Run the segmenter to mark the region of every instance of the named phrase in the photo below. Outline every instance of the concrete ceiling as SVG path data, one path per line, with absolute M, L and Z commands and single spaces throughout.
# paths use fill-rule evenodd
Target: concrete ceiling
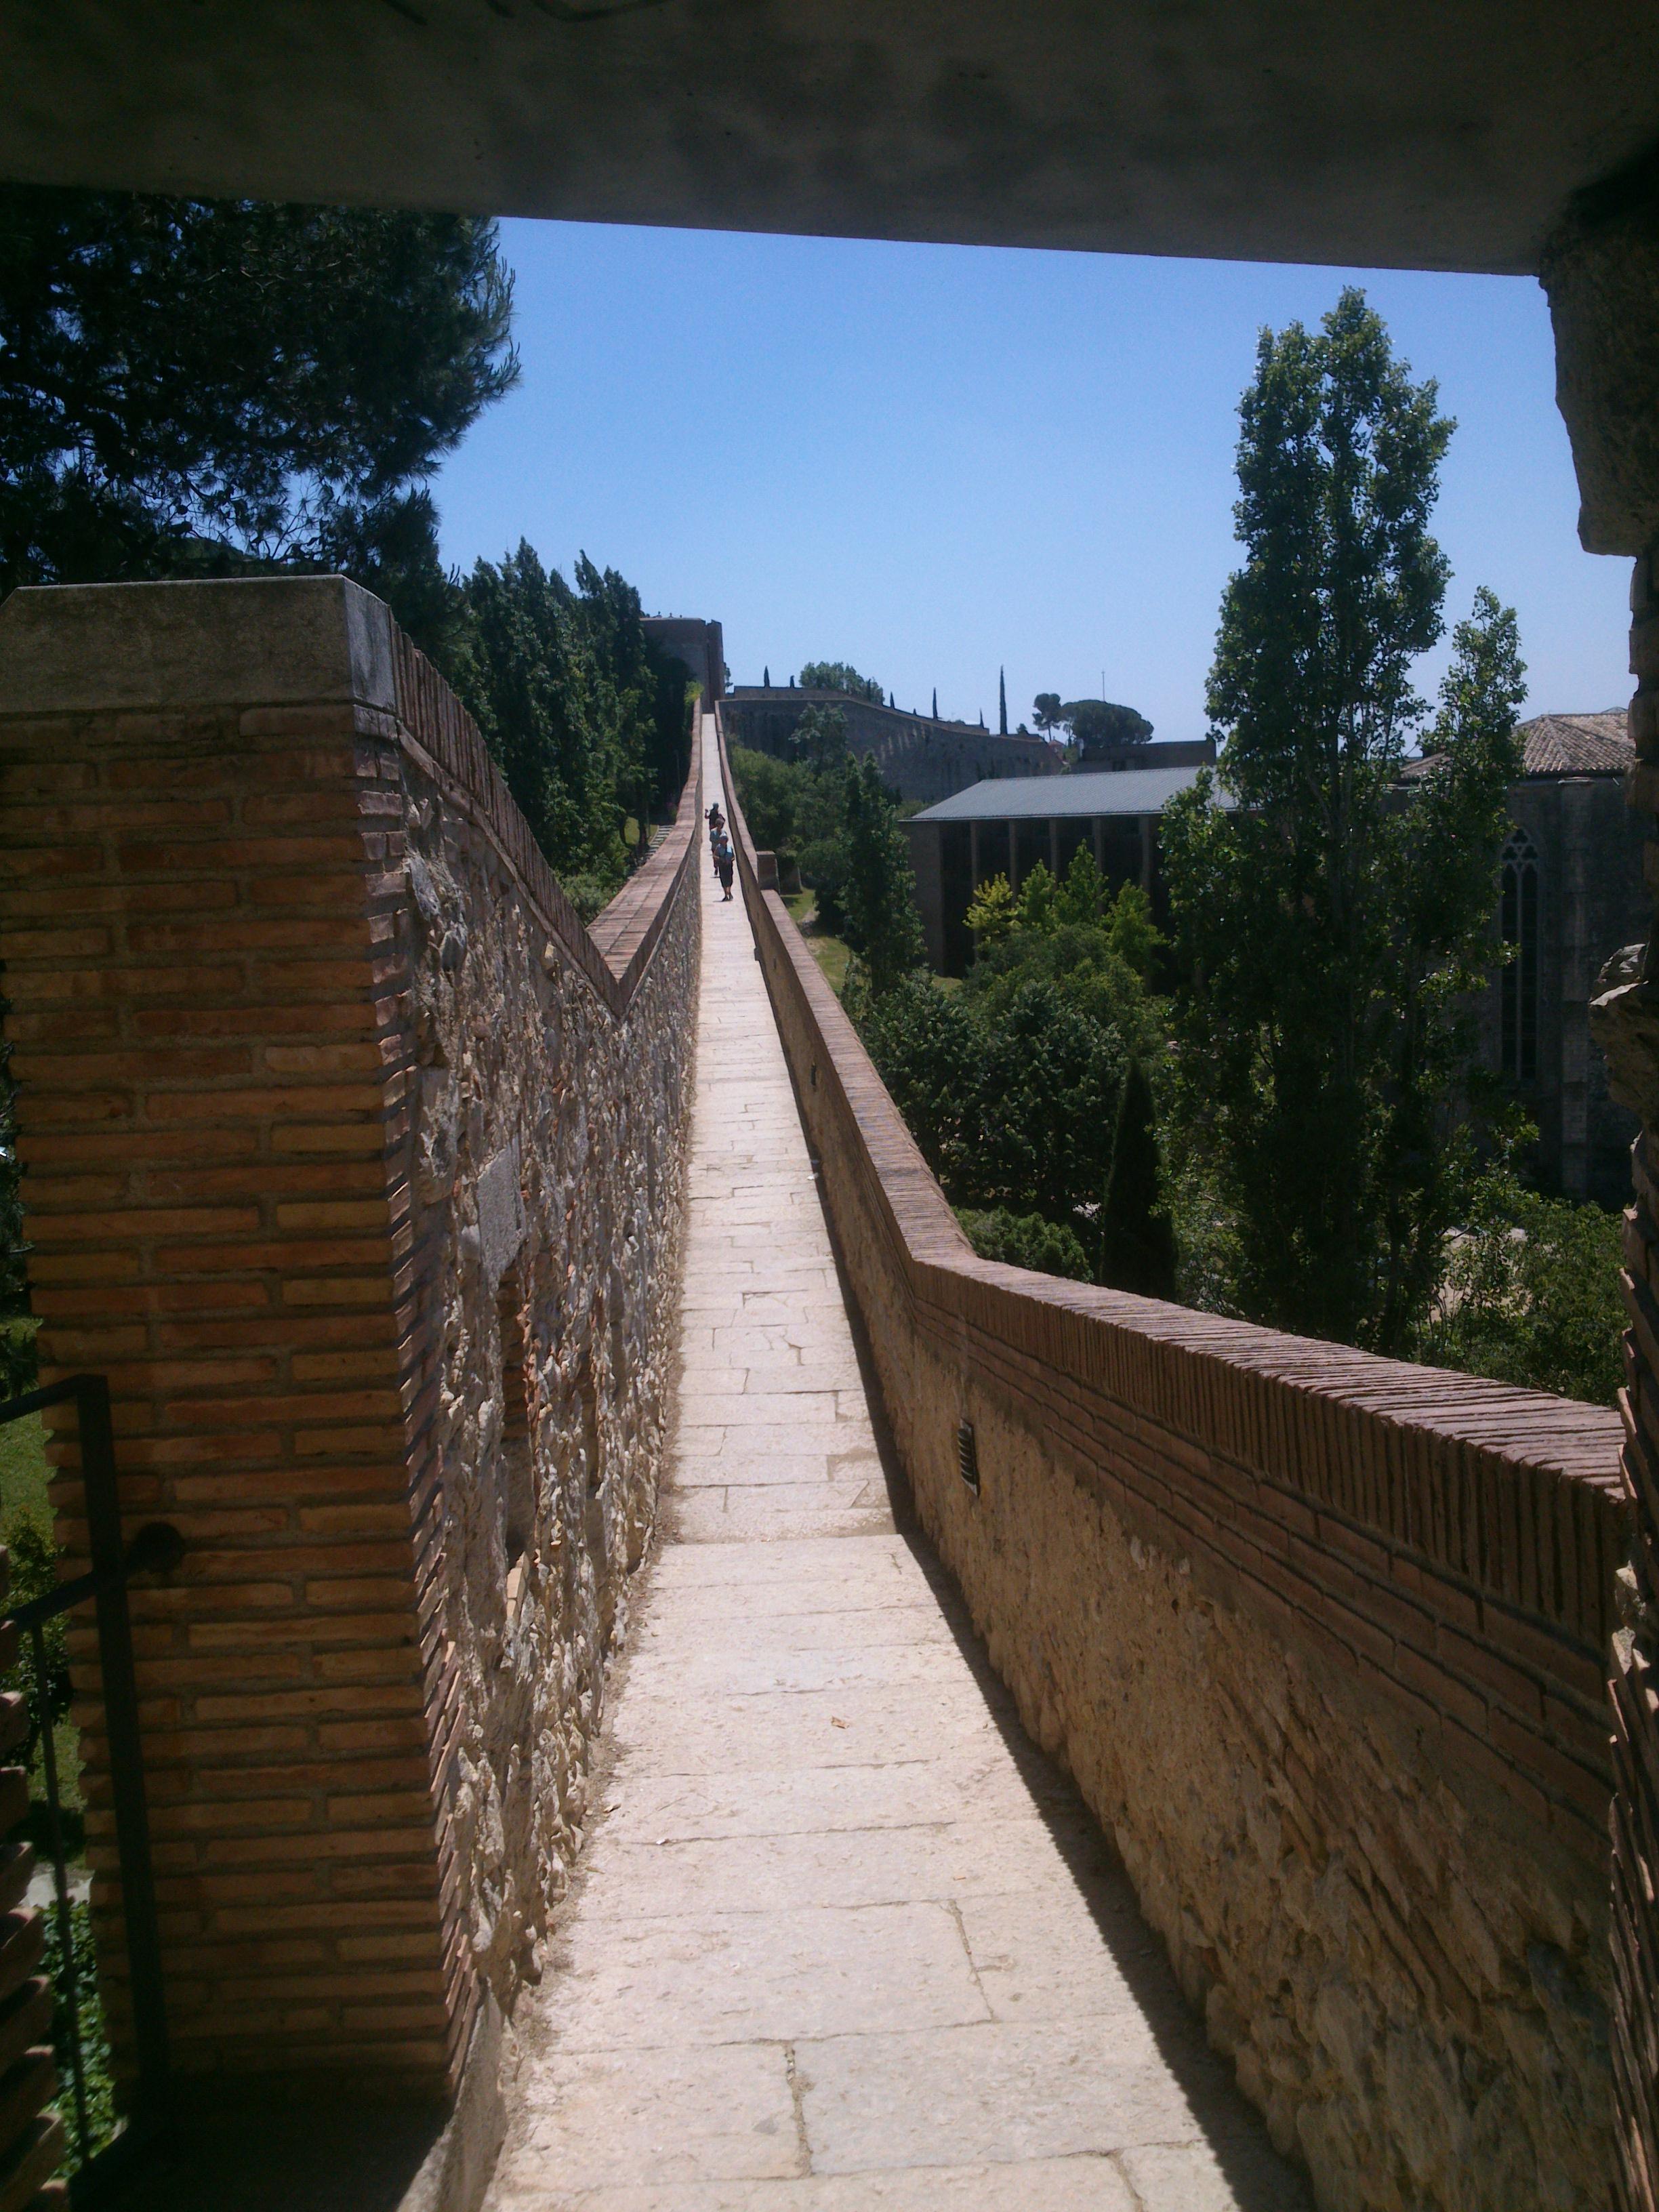
M 1659 143 L 1659 7 L 1651 0 L 0 0 L 0 173 L 14 179 L 706 227 L 1231 257 L 1525 272 L 1571 193 Z

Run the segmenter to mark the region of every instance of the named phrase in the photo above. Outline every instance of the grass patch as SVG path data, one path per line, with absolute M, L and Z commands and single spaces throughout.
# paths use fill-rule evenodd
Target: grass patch
M 46 1491 L 50 1471 L 46 1459 L 44 1424 L 40 1416 L 36 1414 L 0 1426 L 0 1532 L 9 1528 L 20 1517 L 31 1521 L 46 1536 L 52 1533 L 52 1515 Z
M 786 902 L 828 981 L 839 997 L 844 987 L 851 951 L 843 940 L 817 927 L 815 893 L 810 887 L 788 896 Z

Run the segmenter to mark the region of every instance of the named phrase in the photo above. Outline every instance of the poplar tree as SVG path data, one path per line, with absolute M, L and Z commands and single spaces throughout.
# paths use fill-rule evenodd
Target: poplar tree
M 1218 770 L 1164 811 L 1163 854 L 1183 987 L 1178 1002 L 1180 1116 L 1184 1144 L 1206 1166 L 1237 1233 L 1239 1304 L 1258 1319 L 1312 1335 L 1405 1352 L 1433 1300 L 1448 1231 L 1467 1202 L 1475 1158 L 1466 1084 L 1474 1040 L 1466 1000 L 1488 966 L 1507 787 L 1519 769 L 1514 722 L 1523 694 L 1515 617 L 1483 588 L 1459 628 L 1422 776 L 1403 785 L 1400 770 L 1429 713 L 1412 684 L 1413 662 L 1440 639 L 1449 567 L 1428 526 L 1452 422 L 1439 412 L 1435 383 L 1414 384 L 1362 293 L 1348 289 L 1316 333 L 1297 324 L 1261 337 L 1255 379 L 1242 401 L 1236 525 L 1244 559 L 1225 587 L 1206 702 L 1221 747 Z

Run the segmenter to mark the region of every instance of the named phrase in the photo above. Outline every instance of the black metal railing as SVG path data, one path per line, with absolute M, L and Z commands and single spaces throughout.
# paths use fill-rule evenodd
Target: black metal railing
M 35 1725 L 41 1747 L 47 1841 L 53 1863 L 59 1992 L 69 2021 L 69 2066 L 82 2162 L 70 2182 L 74 2204 L 90 2203 L 170 2122 L 170 2066 L 158 1920 L 138 1720 L 138 1705 L 127 1585 L 134 1573 L 169 1571 L 183 1556 L 183 1539 L 169 1523 L 149 1523 L 126 1545 L 123 1540 L 107 1382 L 100 1374 L 76 1376 L 0 1403 L 0 1426 L 68 1401 L 76 1406 L 90 1570 L 14 1608 L 0 1623 L 31 1640 Z M 126 2128 L 98 2153 L 91 2152 L 82 1999 L 45 1639 L 48 1622 L 88 1601 L 94 1605 L 125 1948 L 135 2077 Z

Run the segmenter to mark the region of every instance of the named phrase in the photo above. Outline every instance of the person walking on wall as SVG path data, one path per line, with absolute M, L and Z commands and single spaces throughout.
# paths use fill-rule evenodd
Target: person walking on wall
M 730 902 L 732 897 L 732 887 L 734 863 L 733 849 L 728 839 L 722 836 L 715 848 L 715 872 L 722 887 L 722 902 Z
M 719 874 L 719 848 L 725 836 L 726 824 L 718 801 L 707 811 L 711 854 L 715 874 Z

